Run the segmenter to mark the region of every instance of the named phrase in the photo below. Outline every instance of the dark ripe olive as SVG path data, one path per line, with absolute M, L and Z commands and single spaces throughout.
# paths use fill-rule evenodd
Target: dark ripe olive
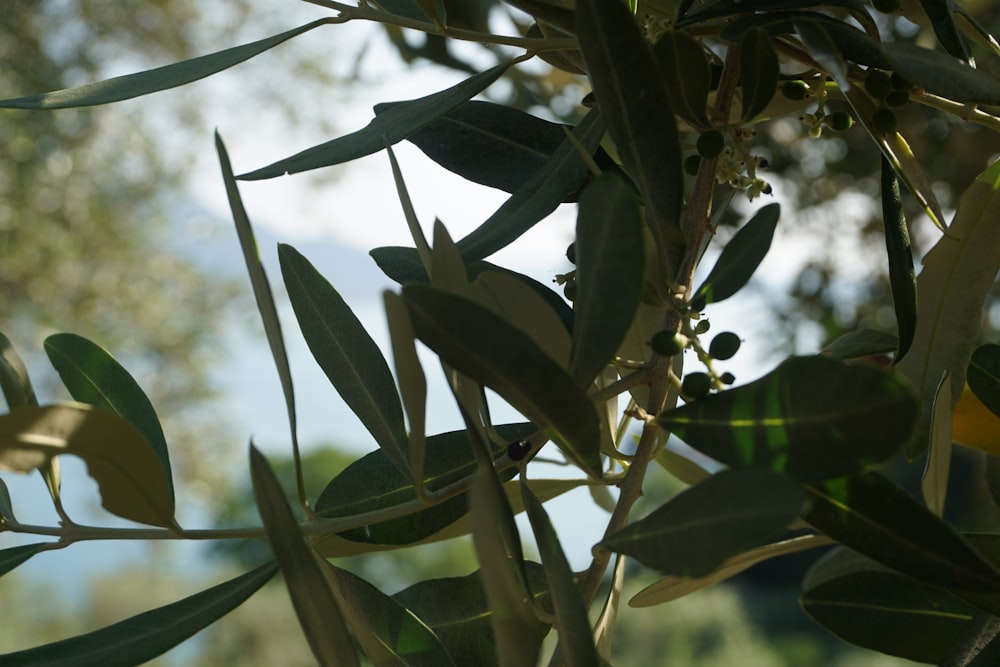
M 893 89 L 890 75 L 885 72 L 878 70 L 873 70 L 865 77 L 864 86 L 867 93 L 877 100 L 883 100 Z
M 872 125 L 875 130 L 882 133 L 891 133 L 896 131 L 898 124 L 897 118 L 894 112 L 888 108 L 882 108 L 875 111 L 872 118 Z
M 509 459 L 515 461 L 521 461 L 531 450 L 531 444 L 526 440 L 518 440 L 510 443 L 507 449 L 507 454 Z
M 691 176 L 697 175 L 700 166 L 701 156 L 697 154 L 693 154 L 686 158 L 683 163 L 683 168 L 685 173 Z
M 907 104 L 910 99 L 910 93 L 906 90 L 894 90 L 888 94 L 885 99 L 886 105 L 890 107 L 901 107 Z
M 662 356 L 670 357 L 682 352 L 687 345 L 688 339 L 679 333 L 667 331 L 661 331 L 653 336 L 650 343 L 653 351 Z
M 711 342 L 708 352 L 714 359 L 721 360 L 727 360 L 733 357 L 737 352 L 741 345 L 741 340 L 738 335 L 733 332 L 725 331 L 716 335 Z
M 720 375 L 719 379 L 721 383 L 728 386 L 733 384 L 735 381 L 735 376 L 730 372 L 725 372 Z
M 890 79 L 891 84 L 893 89 L 899 91 L 909 91 L 914 86 L 911 82 L 897 72 L 892 72 Z
M 781 92 L 784 97 L 791 100 L 802 100 L 806 97 L 807 91 L 807 87 L 802 81 L 790 80 L 783 83 L 781 87 Z
M 704 158 L 709 159 L 716 157 L 721 154 L 725 146 L 725 140 L 721 132 L 714 130 L 708 130 L 700 135 L 697 141 L 696 146 L 699 155 Z
M 568 246 L 566 250 L 565 255 L 568 261 L 572 264 L 576 265 L 576 260 L 575 241 Z
M 708 332 L 711 326 L 709 320 L 701 320 L 694 326 L 694 332 L 700 335 Z
M 695 399 L 700 398 L 708 394 L 711 388 L 711 379 L 706 373 L 698 372 L 693 372 L 684 376 L 682 383 L 681 391 L 684 396 L 691 399 Z

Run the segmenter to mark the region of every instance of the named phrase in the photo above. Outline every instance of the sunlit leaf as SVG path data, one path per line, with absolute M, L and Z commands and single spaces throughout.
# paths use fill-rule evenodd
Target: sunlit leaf
M 632 607 L 647 607 L 673 601 L 701 589 L 730 578 L 761 562 L 780 556 L 808 549 L 829 545 L 833 541 L 823 536 L 807 535 L 789 539 L 759 547 L 729 558 L 710 573 L 701 577 L 688 577 L 668 576 L 651 584 L 632 597 L 627 604 Z
M 25 562 L 37 553 L 59 547 L 58 543 L 33 543 L 4 549 L 0 551 L 0 576 L 6 574 Z
M 789 478 L 766 469 L 724 470 L 682 492 L 646 517 L 606 537 L 601 544 L 610 550 L 632 556 L 649 567 L 678 576 L 700 577 L 708 574 L 730 557 L 747 549 L 759 546 L 780 536 L 805 507 L 805 499 L 799 485 Z
M 837 479 L 805 486 L 813 507 L 804 517 L 807 522 L 838 542 L 884 565 L 924 583 L 945 587 L 964 597 L 971 593 L 995 596 L 1000 589 L 1000 575 L 950 527 L 902 489 L 877 473 L 871 472 L 856 476 Z
M 680 142 L 671 104 L 651 51 L 632 14 L 619 0 L 578 0 L 576 33 L 600 110 L 626 170 L 636 183 L 645 205 L 646 220 L 655 237 L 666 275 L 672 277 L 684 253 L 685 239 L 679 223 L 684 188 Z
M 939 517 L 943 516 L 948 484 L 953 443 L 951 384 L 946 374 L 942 379 L 934 402 L 930 444 L 921 485 L 922 493 L 926 504 L 930 511 Z
M 779 69 L 778 57 L 771 43 L 771 37 L 764 30 L 757 28 L 749 31 L 744 35 L 739 52 L 740 62 L 740 83 L 742 94 L 742 118 L 745 123 L 759 115 L 767 106 L 776 93 L 778 81 Z
M 832 580 L 805 592 L 801 601 L 804 610 L 826 628 L 846 641 L 883 653 L 921 662 L 938 664 L 949 648 L 958 638 L 976 613 L 976 608 L 938 588 L 921 584 L 900 575 L 888 572 L 859 572 Z
M 731 467 L 760 466 L 769 467 L 801 480 L 821 479 L 851 473 L 888 458 L 904 444 L 912 431 L 917 409 L 917 401 L 901 381 L 882 369 L 859 365 L 849 365 L 824 357 L 792 357 L 757 381 L 715 394 L 663 413 L 656 419 L 660 425 L 703 453 Z
M 43 407 L 22 407 L 13 413 L 0 416 L 0 469 L 26 472 L 41 466 L 52 457 L 63 454 L 73 454 L 83 459 L 91 476 L 97 482 L 105 509 L 126 519 L 158 526 L 174 527 L 174 502 L 168 481 L 155 451 L 145 438 L 128 422 L 112 413 L 82 404 L 65 403 Z
M 986 462 L 989 467 L 994 461 L 994 457 L 1000 456 L 1000 417 L 983 404 L 967 384 L 954 406 L 951 417 L 952 429 L 952 438 L 954 442 L 981 450 L 992 455 Z M 991 476 L 987 473 L 987 482 Z
M 521 488 L 525 508 L 539 550 L 549 587 L 558 630 L 559 650 L 565 663 L 582 667 L 598 665 L 598 658 L 588 616 L 587 606 L 575 582 L 573 574 L 548 515 L 539 500 L 525 484 Z
M 7 667 L 36 667 L 40 665 L 55 667 L 91 667 L 95 665 L 139 665 L 155 658 L 202 630 L 241 604 L 272 578 L 278 568 L 272 561 L 238 577 L 163 607 L 143 613 L 93 632 L 22 651 L 0 655 L 0 663 Z
M 159 420 L 150 401 L 136 381 L 111 355 L 98 345 L 78 335 L 66 333 L 52 335 L 45 339 L 44 348 L 51 362 L 70 394 L 76 401 L 89 404 L 116 414 L 130 423 L 145 437 L 159 459 L 172 496 L 173 488 L 168 448 Z
M 375 665 L 404 665 L 408 667 L 445 667 L 455 664 L 434 632 L 420 619 L 397 600 L 384 594 L 365 580 L 347 571 L 322 561 L 323 569 L 337 596 L 347 622 L 366 656 Z
M 780 207 L 776 202 L 760 208 L 753 216 L 726 244 L 708 276 L 693 294 L 692 300 L 704 299 L 707 304 L 721 301 L 733 295 L 749 281 L 769 250 L 780 214 Z
M 4 334 L 0 333 L 0 390 L 3 394 L 10 410 L 23 406 L 37 406 L 37 399 L 29 375 L 21 357 L 14 348 L 11 342 Z
M 250 447 L 250 469 L 256 504 L 273 551 L 283 574 L 290 597 L 301 627 L 317 662 L 324 667 L 358 666 L 358 659 L 339 605 L 322 569 L 324 565 L 321 559 L 306 542 L 276 477 L 264 457 L 254 446 Z
M 894 357 L 894 363 L 899 363 L 911 346 L 916 327 L 917 309 L 917 287 L 909 236 L 903 211 L 898 178 L 887 159 L 883 156 L 881 162 L 881 193 L 884 230 L 888 261 L 889 276 L 898 331 L 898 348 Z
M 437 353 L 445 363 L 467 376 L 491 388 L 534 423 L 541 427 L 574 462 L 594 477 L 601 476 L 600 429 L 594 405 L 579 386 L 527 336 L 484 308 L 464 299 L 419 285 L 408 285 L 403 288 L 403 296 L 410 310 L 415 332 L 420 340 Z
M 907 453 L 912 458 L 926 449 L 933 396 L 942 373 L 947 371 L 951 379 L 953 400 L 958 400 L 966 383 L 966 367 L 971 357 L 979 329 L 983 304 L 1000 268 L 1000 226 L 994 222 L 1000 213 L 1000 161 L 996 161 L 962 195 L 948 236 L 942 236 L 925 256 L 917 282 L 919 299 L 916 331 L 910 354 L 895 368 L 907 377 L 922 398 L 920 432 L 924 436 L 914 441 Z
M 99 105 L 124 100 L 183 85 L 224 70 L 256 56 L 290 39 L 322 25 L 332 23 L 332 19 L 324 18 L 262 40 L 142 72 L 116 77 L 98 82 L 42 94 L 0 101 L 0 108 L 41 109 L 55 109 Z
M 409 476 L 408 439 L 404 424 L 402 408 L 392 375 L 381 352 L 366 330 L 340 295 L 309 261 L 291 246 L 280 244 L 278 250 L 282 273 L 291 304 L 308 347 L 332 385 L 395 465 Z
M 896 351 L 898 347 L 898 338 L 892 334 L 867 328 L 861 328 L 844 334 L 825 347 L 822 353 L 836 359 L 844 360 L 861 358 L 876 355 L 884 355 Z
M 403 102 L 378 115 L 363 129 L 313 147 L 259 169 L 239 176 L 239 180 L 256 180 L 276 177 L 343 163 L 374 153 L 407 138 L 457 106 L 481 92 L 500 77 L 511 64 L 506 61 L 486 71 L 475 75 L 445 90 L 414 100 Z
M 595 109 L 589 112 L 572 131 L 573 138 L 566 137 L 543 167 L 525 182 L 484 222 L 476 229 L 457 242 L 466 262 L 484 258 L 507 246 L 551 213 L 572 193 L 578 190 L 587 172 L 587 166 L 580 153 L 580 145 L 588 155 L 593 155 L 597 149 L 605 131 L 601 114 Z
M 1000 417 L 1000 344 L 984 344 L 975 350 L 972 354 L 968 368 L 967 379 L 970 389 L 983 404 L 996 415 Z
M 708 98 L 712 79 L 711 67 L 702 44 L 685 31 L 668 31 L 662 35 L 653 48 L 653 54 L 665 84 L 665 90 L 677 115 L 695 128 L 706 129 L 711 126 L 707 113 Z
M 614 355 L 631 324 L 642 295 L 643 281 L 643 247 L 642 224 L 638 204 L 631 189 L 616 175 L 606 174 L 592 182 L 582 193 L 576 227 L 577 283 L 576 313 L 570 371 L 574 379 L 582 385 L 588 385 Z

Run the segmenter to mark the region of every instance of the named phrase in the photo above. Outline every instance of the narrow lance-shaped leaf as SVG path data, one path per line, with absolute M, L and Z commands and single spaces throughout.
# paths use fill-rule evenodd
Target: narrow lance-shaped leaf
M 254 446 L 250 447 L 250 470 L 256 504 L 273 551 L 283 574 L 292 603 L 304 633 L 317 662 L 324 667 L 351 667 L 359 664 L 352 640 L 347 630 L 339 605 L 322 569 L 323 565 L 320 558 L 306 542 L 276 477 L 264 457 Z
M 1000 662 L 1000 619 L 996 615 L 981 612 L 975 615 L 971 621 L 965 626 L 965 630 L 953 644 L 939 662 L 940 667 L 992 667 Z
M 894 573 L 874 571 L 854 573 L 834 579 L 805 592 L 801 601 L 803 609 L 819 623 L 844 640 L 879 652 L 921 662 L 938 664 L 949 648 L 961 635 L 976 613 L 976 608 L 938 588 L 924 585 Z
M 707 115 L 708 98 L 712 79 L 711 67 L 702 44 L 685 31 L 668 31 L 660 37 L 653 48 L 653 54 L 665 84 L 665 90 L 670 99 L 672 107 L 679 117 L 698 129 L 707 129 L 711 124 Z
M 617 0 L 578 0 L 577 5 L 577 35 L 601 112 L 607 123 L 609 133 L 629 174 L 637 184 L 645 205 L 647 223 L 654 235 L 667 278 L 671 280 L 684 253 L 685 239 L 679 222 L 683 193 L 683 175 L 680 143 L 670 100 L 650 49 L 634 17 L 624 4 Z
M 804 517 L 808 523 L 843 545 L 884 565 L 924 583 L 947 588 L 968 599 L 971 594 L 995 597 L 1000 588 L 1000 575 L 950 527 L 902 489 L 877 473 L 870 472 L 859 475 L 805 486 L 813 507 Z
M 975 350 L 972 355 L 968 366 L 967 379 L 969 387 L 976 396 L 991 412 L 1000 417 L 1000 344 L 984 344 Z
M 155 658 L 192 636 L 240 605 L 272 578 L 278 568 L 272 561 L 243 575 L 171 604 L 138 615 L 93 632 L 22 651 L 0 655 L 0 663 L 8 667 L 34 667 L 42 664 L 52 667 L 89 667 L 93 665 L 139 665 Z
M 791 522 L 800 515 L 806 505 L 801 488 L 794 480 L 766 469 L 755 468 L 744 470 L 727 470 L 716 474 L 697 485 L 686 489 L 646 517 L 606 537 L 601 544 L 610 550 L 632 556 L 649 567 L 678 576 L 698 577 L 706 575 L 731 556 L 766 543 L 780 536 Z
M 156 453 L 146 439 L 128 422 L 112 413 L 81 404 L 68 403 L 41 407 L 23 407 L 10 414 L 0 416 L 0 469 L 27 472 L 44 464 L 55 455 L 68 454 L 79 456 L 87 465 L 89 474 L 97 481 L 104 508 L 121 517 L 142 523 L 174 528 L 174 502 L 168 481 Z
M 582 385 L 588 385 L 614 355 L 631 324 L 642 295 L 644 270 L 642 225 L 638 204 L 630 188 L 616 175 L 606 174 L 591 183 L 582 194 L 576 226 L 577 282 L 576 316 L 574 325 L 570 372 L 574 379 Z
M 261 180 L 343 163 L 374 153 L 398 142 L 423 128 L 452 109 L 483 91 L 503 74 L 512 63 L 506 62 L 471 77 L 445 90 L 414 100 L 401 103 L 376 116 L 365 128 L 313 147 L 259 169 L 239 176 L 239 180 Z
M 952 382 L 952 398 L 957 401 L 965 388 L 967 367 L 979 329 L 983 304 L 1000 268 L 1000 226 L 994 223 L 1000 213 L 1000 161 L 996 161 L 962 194 L 948 236 L 942 236 L 922 260 L 923 267 L 917 279 L 919 297 L 917 327 L 909 355 L 895 368 L 908 379 L 922 398 L 919 437 L 906 452 L 911 458 L 925 451 L 933 398 L 942 373 L 947 370 Z
M 99 105 L 124 100 L 183 85 L 201 79 L 250 59 L 290 39 L 322 25 L 332 23 L 334 19 L 324 18 L 265 39 L 165 66 L 84 85 L 43 94 L 0 101 L 0 108 L 39 109 L 56 109 Z
M 408 448 L 408 469 L 411 477 L 421 493 L 423 488 L 425 467 L 426 437 L 426 379 L 416 351 L 415 336 L 405 305 L 397 294 L 387 291 L 383 293 L 386 316 L 390 333 L 395 368 L 409 424 Z
M 768 252 L 776 227 L 780 213 L 780 207 L 776 202 L 762 207 L 754 215 L 727 243 L 706 279 L 693 293 L 692 301 L 703 299 L 706 304 L 721 301 L 733 295 L 747 283 Z
M 776 93 L 779 73 L 778 57 L 771 42 L 771 36 L 761 28 L 753 28 L 745 34 L 739 50 L 740 64 L 740 83 L 742 94 L 742 108 L 741 117 L 744 122 L 750 121 L 760 114 L 767 106 Z
M 606 600 L 594 628 L 594 640 L 599 656 L 609 664 L 611 664 L 612 642 L 622 595 L 624 584 L 626 565 L 628 560 L 624 555 L 618 554 L 615 559 L 612 575 Z
M 968 62 L 970 56 L 966 42 L 955 22 L 952 7 L 952 0 L 918 0 L 928 18 L 938 40 L 952 57 Z
M 23 406 L 37 406 L 37 399 L 24 363 L 10 341 L 4 334 L 0 333 L 0 388 L 10 410 Z
M 47 543 L 33 543 L 4 549 L 0 551 L 0 576 L 6 574 L 25 562 L 36 554 L 43 551 L 61 548 L 63 545 L 53 542 Z
M 416 335 L 449 365 L 465 375 L 491 388 L 534 423 L 542 427 L 571 460 L 595 478 L 601 477 L 600 429 L 594 405 L 574 380 L 524 334 L 489 311 L 464 299 L 419 285 L 408 285 L 403 288 L 403 297 L 409 307 Z
M 881 331 L 866 328 L 862 328 L 844 334 L 825 347 L 821 352 L 833 358 L 842 360 L 855 359 L 875 355 L 885 355 L 898 350 L 898 340 L 897 336 Z
M 661 414 L 656 420 L 660 425 L 703 453 L 731 467 L 765 466 L 800 480 L 822 479 L 852 473 L 888 458 L 906 442 L 912 432 L 917 409 L 917 401 L 900 380 L 879 368 L 846 364 L 823 357 L 792 357 L 757 381 L 709 396 Z
M 528 486 L 522 484 L 521 489 L 525 508 L 538 546 L 550 591 L 558 629 L 559 651 L 566 664 L 582 667 L 598 666 L 598 658 L 588 616 L 587 606 L 574 580 L 574 576 L 548 516 L 541 503 Z
M 975 68 L 944 53 L 904 43 L 891 42 L 884 45 L 885 51 L 896 71 L 906 79 L 927 92 L 957 102 L 990 105 L 1000 104 L 1000 79 L 985 69 Z
M 898 331 L 898 346 L 893 363 L 898 363 L 905 356 L 911 345 L 916 328 L 917 308 L 917 286 L 909 235 L 903 210 L 898 178 L 887 159 L 882 155 L 881 164 L 881 183 L 883 220 L 889 272 L 889 276 Z
M 313 356 L 333 386 L 395 465 L 406 475 L 410 475 L 408 444 L 401 405 L 392 375 L 381 352 L 364 327 L 340 295 L 309 261 L 291 246 L 280 243 L 278 252 L 282 273 L 291 304 L 304 337 Z
M 147 440 L 160 461 L 172 496 L 173 492 L 172 478 L 168 448 L 159 420 L 150 401 L 133 377 L 105 350 L 91 341 L 78 335 L 66 333 L 49 336 L 44 343 L 46 353 L 70 394 L 76 400 L 115 413 L 133 425 Z
M 952 403 L 950 382 L 946 373 L 939 385 L 933 408 L 930 444 L 921 484 L 921 488 L 925 503 L 932 513 L 940 517 L 944 515 L 944 509 L 948 486 L 950 466 L 953 446 L 952 423 Z
M 825 22 L 815 22 L 807 20 L 796 20 L 794 24 L 797 32 L 806 46 L 810 55 L 820 64 L 843 91 L 849 91 L 852 87 L 847 74 L 847 64 L 837 45 L 825 29 Z

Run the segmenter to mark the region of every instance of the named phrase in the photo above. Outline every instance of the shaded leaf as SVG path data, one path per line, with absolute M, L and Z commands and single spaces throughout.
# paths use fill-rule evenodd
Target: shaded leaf
M 747 7 L 742 0 L 716 0 L 715 2 L 705 3 L 690 12 L 679 21 L 678 25 L 685 26 L 706 20 L 747 13 Z M 814 8 L 817 4 L 815 0 L 755 0 L 753 9 L 765 16 L 785 11 L 790 12 L 797 9 L 808 8 Z M 867 10 L 864 4 L 858 0 L 824 0 L 823 5 L 827 7 L 843 7 L 851 10 L 854 15 L 867 15 Z
M 601 477 L 600 428 L 594 405 L 579 386 L 527 336 L 484 308 L 464 299 L 419 285 L 408 285 L 403 288 L 403 296 L 410 310 L 415 332 L 420 340 L 438 354 L 445 363 L 467 376 L 491 388 L 545 432 L 580 467 L 596 478 Z
M 821 21 L 797 20 L 793 23 L 797 32 L 813 58 L 839 86 L 842 91 L 850 90 L 852 86 L 847 74 L 847 64 L 839 48 L 825 28 L 828 22 Z
M 507 246 L 551 213 L 571 194 L 578 190 L 587 172 L 587 166 L 581 155 L 579 145 L 589 155 L 594 155 L 605 132 L 601 116 L 595 108 L 589 112 L 572 131 L 573 139 L 566 137 L 542 168 L 521 185 L 492 215 L 475 230 L 457 242 L 458 246 L 467 262 L 484 258 Z
M 977 69 L 944 53 L 900 42 L 885 43 L 884 48 L 896 71 L 917 86 L 928 92 L 957 102 L 990 105 L 1000 104 L 1000 80 L 983 69 Z
M 681 150 L 673 109 L 651 51 L 632 14 L 625 5 L 617 0 L 578 0 L 576 33 L 600 109 L 625 168 L 637 185 L 645 206 L 646 220 L 655 238 L 666 276 L 672 278 L 684 253 L 685 240 L 680 224 L 680 214 L 684 189 Z
M 804 610 L 818 622 L 844 640 L 879 652 L 921 662 L 939 663 L 949 648 L 962 634 L 977 611 L 974 607 L 938 588 L 921 584 L 900 575 L 888 572 L 858 572 L 829 581 L 804 593 L 801 602 Z
M 951 0 L 918 0 L 928 18 L 938 40 L 945 49 L 955 58 L 966 61 L 970 58 L 967 45 L 954 20 L 953 13 L 953 4 Z
M 601 658 L 609 664 L 611 660 L 612 642 L 622 595 L 627 560 L 625 556 L 618 554 L 616 558 L 606 600 L 599 617 L 594 628 L 594 643 Z
M 18 523 L 14 514 L 8 488 L 1 478 L 0 480 L 0 530 L 5 525 L 16 524 Z
M 405 305 L 397 294 L 387 290 L 383 294 L 386 317 L 389 327 L 397 378 L 409 425 L 407 469 L 401 470 L 405 479 L 409 476 L 422 492 L 425 475 L 426 432 L 426 404 L 427 392 L 426 379 L 416 351 L 415 336 Z
M 692 300 L 704 299 L 707 304 L 721 301 L 733 295 L 749 281 L 769 250 L 780 214 L 780 207 L 776 202 L 760 208 L 753 216 L 726 244 L 708 276 L 693 294 Z
M 633 557 L 649 567 L 678 576 L 697 577 L 707 575 L 728 558 L 747 549 L 759 546 L 781 535 L 805 507 L 805 499 L 799 485 L 789 478 L 765 469 L 725 470 L 680 493 L 646 517 L 606 537 L 601 544 L 610 550 Z
M 0 333 L 0 390 L 3 394 L 10 410 L 23 406 L 37 406 L 37 399 L 24 363 L 20 356 L 13 347 L 12 343 L 4 334 Z
M 975 350 L 971 356 L 967 372 L 968 386 L 980 401 L 995 415 L 1000 416 L 1000 345 L 994 344 L 984 344 Z
M 404 139 L 423 128 L 452 109 L 481 92 L 500 77 L 510 65 L 508 61 L 461 82 L 445 90 L 414 100 L 401 103 L 376 116 L 365 128 L 313 147 L 259 169 L 239 176 L 239 180 L 260 180 L 343 163 L 377 152 Z
M 570 373 L 579 384 L 588 385 L 614 355 L 633 321 L 643 291 L 643 247 L 642 224 L 638 204 L 630 188 L 616 175 L 606 174 L 593 181 L 582 193 L 576 227 L 577 281 L 576 316 L 574 324 Z
M 964 631 L 949 649 L 939 664 L 943 667 L 989 667 L 1000 663 L 1000 618 L 991 614 L 979 613 L 965 627 Z
M 93 632 L 22 651 L 0 655 L 0 662 L 7 667 L 34 667 L 41 665 L 56 667 L 90 667 L 94 665 L 136 665 L 144 663 L 163 653 L 202 630 L 242 603 L 272 578 L 278 567 L 271 562 L 233 579 L 163 607 L 143 613 Z
M 168 481 L 156 453 L 146 439 L 128 422 L 114 414 L 82 404 L 66 403 L 42 407 L 22 407 L 13 413 L 0 416 L 0 469 L 27 472 L 42 465 L 52 457 L 63 454 L 73 454 L 83 459 L 92 478 L 97 482 L 104 508 L 121 517 L 142 523 L 174 528 L 174 502 Z
M 921 484 L 921 488 L 925 503 L 932 513 L 940 517 L 944 515 L 944 509 L 947 493 L 953 444 L 952 433 L 952 411 L 951 386 L 946 374 L 939 385 L 933 408 L 930 445 Z
M 662 35 L 653 48 L 654 59 L 664 80 L 665 90 L 677 115 L 695 128 L 706 129 L 711 126 L 707 113 L 708 97 L 712 80 L 711 67 L 701 43 L 685 31 L 668 31 Z
M 11 571 L 38 553 L 56 548 L 60 548 L 58 543 L 33 543 L 4 549 L 0 551 L 0 576 L 1 576 Z
M 822 354 L 841 360 L 856 359 L 876 355 L 890 354 L 898 349 L 898 338 L 892 334 L 867 328 L 861 328 L 844 334 L 822 349 Z
M 917 309 L 917 287 L 909 236 L 903 211 L 898 178 L 887 159 L 882 155 L 881 164 L 881 195 L 884 230 L 888 261 L 889 276 L 898 331 L 898 347 L 893 362 L 897 363 L 904 357 L 911 345 L 916 327 Z
M 968 599 L 968 593 L 995 595 L 1000 588 L 1000 575 L 950 527 L 902 489 L 877 473 L 871 472 L 856 476 L 837 479 L 804 487 L 814 503 L 804 518 L 807 522 L 833 539 L 861 554 L 924 583 L 948 588 Z
M 250 468 L 255 500 L 271 546 L 283 574 L 292 603 L 308 643 L 318 663 L 324 667 L 359 665 L 353 643 L 347 630 L 339 605 L 323 571 L 323 562 L 305 540 L 276 477 L 264 457 L 254 446 L 250 447 Z
M 425 270 L 429 272 L 431 265 L 431 250 L 414 208 L 399 165 L 391 146 L 386 145 L 386 152 L 389 158 L 394 181 L 399 199 L 409 231 L 421 263 Z
M 308 260 L 289 245 L 279 244 L 278 253 L 286 289 L 301 330 L 310 350 L 332 385 L 394 464 L 405 474 L 410 474 L 407 436 L 400 401 L 392 375 L 382 354 L 363 325 L 333 286 L 322 276 Z
M 917 279 L 917 288 L 920 295 L 917 317 L 918 324 L 910 354 L 895 368 L 908 379 L 922 398 L 919 431 L 921 435 L 906 452 L 911 458 L 918 455 L 926 449 L 933 397 L 942 373 L 947 371 L 951 379 L 953 400 L 958 400 L 966 383 L 966 367 L 972 354 L 980 324 L 983 304 L 1000 268 L 1000 225 L 993 224 L 1000 212 L 1000 161 L 996 161 L 962 195 L 948 235 L 940 238 L 923 259 L 923 267 Z
M 131 375 L 104 349 L 85 338 L 74 334 L 65 333 L 50 336 L 45 339 L 44 348 L 53 366 L 72 397 L 77 401 L 95 406 L 118 415 L 133 425 L 145 438 L 156 454 L 162 467 L 172 498 L 173 490 L 169 453 L 162 428 L 151 402 Z
M 888 458 L 904 444 L 912 431 L 917 409 L 916 400 L 900 380 L 879 368 L 846 364 L 824 357 L 792 357 L 757 381 L 697 400 L 659 415 L 657 423 L 703 453 L 731 467 L 764 466 L 805 481 L 826 478 L 851 473 Z
M 525 484 L 521 488 L 523 501 L 542 560 L 558 628 L 559 651 L 566 664 L 583 667 L 590 665 L 597 667 L 598 659 L 590 624 L 587 606 L 574 580 L 574 576 L 548 516 L 539 500 Z
M 201 79 L 250 59 L 290 39 L 320 26 L 334 22 L 329 18 L 324 18 L 265 39 L 165 66 L 81 86 L 25 97 L 0 101 L 0 108 L 41 109 L 55 109 L 99 105 L 124 100 L 183 85 Z
M 748 122 L 760 114 L 767 106 L 776 93 L 779 73 L 778 57 L 771 43 L 771 37 L 767 32 L 759 28 L 753 28 L 744 35 L 739 51 L 740 63 L 740 82 L 742 94 L 742 121 Z

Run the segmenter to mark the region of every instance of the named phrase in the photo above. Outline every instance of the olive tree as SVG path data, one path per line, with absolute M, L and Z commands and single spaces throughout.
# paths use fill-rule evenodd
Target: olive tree
M 984 166 L 947 215 L 896 119 L 902 109 L 1000 130 L 1000 79 L 990 73 L 1000 47 L 973 15 L 948 0 L 913 3 L 787 0 L 650 2 L 513 0 L 523 35 L 451 24 L 444 4 L 435 2 L 310 0 L 331 15 L 281 34 L 171 65 L 84 86 L 0 102 L 27 114 L 111 103 L 202 79 L 313 30 L 349 30 L 352 22 L 371 21 L 440 38 L 489 44 L 504 54 L 498 64 L 423 98 L 378 104 L 368 126 L 269 164 L 235 171 L 221 137 L 215 140 L 222 180 L 287 405 L 297 484 L 286 493 L 262 453 L 250 447 L 250 473 L 261 526 L 235 529 L 181 527 L 175 519 L 169 450 L 153 407 L 127 371 L 95 342 L 71 333 L 52 335 L 44 347 L 75 402 L 39 406 L 17 353 L 6 344 L 0 369 L 9 412 L 0 418 L 0 465 L 15 472 L 41 470 L 58 505 L 54 457 L 69 453 L 85 459 L 107 510 L 146 527 L 110 527 L 22 524 L 0 494 L 2 529 L 41 540 L 0 552 L 5 571 L 45 551 L 92 539 L 267 539 L 274 560 L 208 590 L 86 635 L 2 656 L 5 664 L 139 664 L 169 649 L 237 606 L 280 570 L 311 650 L 320 664 L 359 665 L 359 650 L 374 664 L 536 664 L 548 633 L 558 637 L 551 664 L 609 665 L 616 615 L 625 598 L 630 560 L 663 576 L 626 600 L 637 608 L 664 604 L 780 555 L 832 545 L 803 581 L 802 606 L 816 621 L 850 642 L 912 660 L 959 665 L 992 663 L 1000 611 L 1000 536 L 962 533 L 943 519 L 954 441 L 997 453 L 1000 409 L 1000 346 L 979 341 L 983 305 L 1000 269 L 1000 161 Z M 803 134 L 851 132 L 869 142 L 880 168 L 880 201 L 896 331 L 856 330 L 809 356 L 791 356 L 754 381 L 738 385 L 724 363 L 740 350 L 739 332 L 710 332 L 707 316 L 720 301 L 739 297 L 766 255 L 782 215 L 773 193 L 754 133 L 787 117 L 799 118 Z M 378 446 L 334 477 L 316 500 L 306 497 L 298 448 L 293 383 L 272 293 L 239 191 L 256 181 L 343 164 L 381 151 L 387 152 L 413 247 L 374 247 L 371 257 L 400 287 L 383 295 L 392 349 L 381 351 L 336 289 L 292 245 L 278 245 L 282 283 L 315 360 Z M 404 139 L 459 176 L 511 194 L 475 231 L 456 241 L 439 221 L 428 236 L 414 211 L 392 147 Z M 329 560 L 462 536 L 470 533 L 480 569 L 466 576 L 420 581 L 391 596 Z M 565 126 L 476 97 L 535 58 L 543 60 L 589 87 L 576 122 Z M 577 206 L 576 239 L 566 252 L 575 269 L 555 277 L 563 292 L 487 260 L 568 201 Z M 545 503 L 579 486 L 613 490 L 608 523 L 585 571 L 572 572 Z M 417 342 L 437 356 L 465 428 L 440 434 L 426 431 L 427 368 L 417 353 Z M 633 511 L 652 466 L 662 468 L 688 487 L 640 519 Z M 916 201 L 938 238 L 915 272 L 902 197 Z M 901 14 L 933 26 L 934 45 L 885 38 L 884 25 Z M 746 216 L 713 263 L 696 273 L 723 214 Z M 923 466 L 921 489 L 914 496 L 882 473 L 883 462 Z M 571 479 L 539 479 L 535 464 L 542 452 L 578 470 Z M 526 559 L 514 515 L 525 512 L 541 562 Z M 495 423 L 490 407 L 496 395 L 524 418 L 514 423 Z M 670 438 L 685 442 L 696 454 L 679 454 Z

